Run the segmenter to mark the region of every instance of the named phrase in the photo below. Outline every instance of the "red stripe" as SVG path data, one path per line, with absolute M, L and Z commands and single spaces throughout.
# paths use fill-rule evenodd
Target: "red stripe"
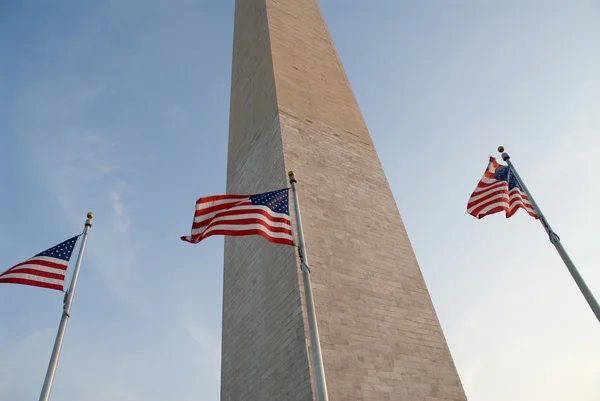
M 229 216 L 248 214 L 259 214 L 265 216 L 269 220 L 276 223 L 283 223 L 290 224 L 289 218 L 281 217 L 275 217 L 271 215 L 263 209 L 247 209 L 243 210 L 237 209 L 231 209 L 217 214 L 213 217 L 209 219 L 205 220 L 201 222 L 194 222 L 192 226 L 192 230 L 200 228 L 211 224 L 216 217 Z
M 217 227 L 221 225 L 238 225 L 259 224 L 267 228 L 271 232 L 285 233 L 286 234 L 292 235 L 292 232 L 290 228 L 280 227 L 275 227 L 271 226 L 267 223 L 260 219 L 256 218 L 250 218 L 248 219 L 241 219 L 230 221 L 221 221 L 215 222 L 207 227 L 205 231 L 207 231 L 212 228 Z
M 471 197 L 473 197 L 494 189 L 495 188 L 499 188 L 506 187 L 507 192 L 508 190 L 508 183 L 504 181 L 496 181 L 496 182 L 488 184 L 483 184 L 485 183 L 480 182 L 477 187 L 472 194 Z
M 531 216 L 537 219 L 540 217 L 532 210 L 534 209 L 530 210 L 521 204 L 517 204 L 510 207 L 505 203 L 502 205 L 497 206 L 482 214 L 480 212 L 481 210 L 490 205 L 494 203 L 492 202 L 485 206 L 475 209 L 468 214 L 470 214 L 480 219 L 488 215 L 494 214 L 502 211 L 506 211 L 506 218 L 513 216 L 519 209 L 523 209 Z
M 494 171 L 486 170 L 485 174 L 484 172 L 484 177 L 492 179 L 495 179 L 495 173 Z
M 490 187 L 500 184 L 508 185 L 507 181 L 500 180 L 496 180 L 494 177 L 494 182 L 488 183 L 483 182 L 483 177 L 478 184 L 476 190 L 475 189 L 476 193 L 479 188 L 483 188 L 485 190 L 490 189 Z M 482 192 L 482 190 L 478 191 L 481 192 Z
M 508 209 L 504 206 L 499 206 L 494 208 L 493 208 L 483 214 L 480 214 L 472 212 L 469 214 L 471 214 L 479 219 L 480 219 L 488 215 L 494 214 L 500 212 L 505 211 Z
M 239 231 L 229 230 L 216 230 L 212 231 L 205 235 L 193 237 L 193 239 L 198 238 L 195 243 L 199 242 L 204 239 L 216 235 L 239 236 L 255 235 L 259 235 L 271 242 L 281 244 L 290 245 L 294 246 L 294 242 L 292 240 L 284 238 L 278 238 L 269 236 L 268 234 L 261 230 L 255 229 L 251 229 L 249 230 L 243 230 Z
M 507 213 L 507 217 L 509 217 L 513 215 L 519 208 L 523 208 L 528 214 L 537 219 L 539 217 L 536 212 L 533 206 L 525 205 L 521 203 L 519 203 L 515 201 L 514 204 L 511 201 L 510 209 Z
M 516 193 L 520 195 L 520 197 L 528 201 L 529 201 L 529 199 L 526 194 L 519 189 L 517 188 L 512 188 L 514 189 L 510 190 L 509 195 L 513 195 Z
M 516 203 L 523 203 L 526 208 L 534 210 L 533 205 L 529 204 L 531 203 L 526 203 L 527 199 L 523 197 L 515 197 L 511 199 L 510 202 L 511 207 Z
M 253 195 L 217 195 L 215 196 L 201 197 L 196 201 L 196 205 L 198 205 L 202 203 L 215 202 L 213 201 L 226 200 L 224 199 L 231 200 L 235 200 L 247 198 L 249 198 Z
M 519 204 L 509 211 L 507 211 L 506 217 L 508 218 L 515 214 L 520 208 L 524 209 L 529 215 L 537 219 L 540 217 L 534 212 L 529 210 L 523 206 L 524 205 Z
M 510 191 L 510 194 L 507 190 L 506 185 L 503 185 L 501 189 L 491 192 L 487 195 L 479 199 L 474 201 L 470 201 L 467 206 L 467 209 L 469 209 L 476 205 L 485 201 L 499 194 L 506 193 L 508 198 L 516 194 L 520 196 L 513 197 L 509 204 L 512 204 L 517 201 L 529 202 L 529 198 L 518 189 L 516 188 Z M 528 202 L 527 207 L 532 207 Z M 475 193 L 471 196 L 473 197 L 476 196 Z M 486 191 L 481 191 L 480 194 Z
M 57 273 L 47 272 L 31 268 L 24 268 L 20 269 L 16 269 L 5 272 L 0 275 L 0 277 L 10 274 L 28 274 L 53 279 L 64 280 L 66 274 L 61 274 Z
M 502 187 L 497 190 L 491 192 L 487 195 L 474 201 L 470 202 L 467 206 L 468 209 L 472 208 L 475 205 L 485 202 L 489 199 L 495 196 L 501 194 L 505 194 L 508 198 L 508 193 L 507 189 L 508 188 Z
M 495 200 L 485 201 L 481 203 L 481 204 L 471 211 L 471 214 L 476 215 L 478 215 L 483 209 L 496 203 L 500 203 L 505 204 L 505 206 L 507 210 L 509 205 L 507 200 L 505 199 L 493 199 Z
M 64 286 L 60 285 L 51 283 L 40 282 L 32 280 L 15 278 L 0 278 L 0 283 L 7 283 L 20 284 L 32 286 L 45 288 L 57 290 L 62 291 Z
M 518 209 L 521 208 L 525 210 L 528 214 L 537 219 L 539 216 L 535 212 L 533 208 L 528 205 L 526 206 L 521 203 L 519 199 L 515 199 L 509 204 L 508 202 L 501 200 L 496 200 L 484 203 L 468 213 L 478 218 L 479 218 L 496 213 L 502 211 L 506 211 L 506 218 L 510 217 L 515 214 Z M 489 206 L 500 202 L 504 205 L 500 206 L 497 206 L 482 214 L 480 212 L 485 208 Z
M 272 227 L 262 220 L 258 219 L 241 219 L 237 220 L 221 222 L 214 222 L 207 226 L 205 230 L 201 233 L 196 235 L 203 235 L 210 229 L 224 225 L 239 225 L 241 226 L 249 224 L 259 224 L 266 228 L 270 232 L 275 232 L 284 233 L 289 235 L 293 235 L 291 229 L 279 227 Z M 220 230 L 214 230 L 217 231 L 222 231 Z
M 5 272 L 6 273 L 20 266 L 30 264 L 48 267 L 66 271 L 68 266 L 68 262 L 58 263 L 38 259 L 34 258 L 27 260 L 12 267 Z
M 251 201 L 240 200 L 240 201 L 221 204 L 215 206 L 198 209 L 195 211 L 194 218 L 198 217 L 223 210 L 231 209 L 237 206 L 244 205 L 252 205 Z

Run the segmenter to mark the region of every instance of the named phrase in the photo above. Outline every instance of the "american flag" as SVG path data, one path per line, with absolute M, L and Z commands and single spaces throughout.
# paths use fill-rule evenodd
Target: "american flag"
M 467 209 L 468 213 L 480 219 L 485 216 L 493 214 L 504 210 L 508 219 L 521 207 L 537 220 L 538 216 L 534 207 L 517 181 L 509 166 L 499 164 L 494 157 L 490 157 L 488 167 L 479 183 L 468 202 Z
M 79 235 L 78 235 L 42 252 L 27 260 L 12 267 L 0 275 L 0 283 L 10 283 L 28 285 L 58 290 L 62 291 L 64 287 L 65 277 L 71 255 Z
M 182 240 L 193 243 L 197 243 L 210 236 L 217 235 L 239 236 L 254 235 L 259 235 L 272 242 L 280 244 L 294 245 L 289 212 L 289 203 L 288 188 L 254 195 L 225 195 L 205 197 L 197 200 L 191 235 L 181 237 Z

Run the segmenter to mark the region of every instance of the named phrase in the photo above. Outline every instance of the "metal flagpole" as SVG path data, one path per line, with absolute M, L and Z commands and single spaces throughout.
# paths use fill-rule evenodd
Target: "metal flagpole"
M 319 401 L 328 401 L 325 375 L 316 317 L 310 277 L 310 271 L 308 265 L 300 212 L 296 184 L 297 183 L 293 170 L 288 173 L 293 195 L 294 201 L 299 250 L 303 277 L 304 287 L 310 332 L 317 392 Z
M 550 241 L 555 247 L 579 288 L 596 317 L 600 322 L 600 306 L 591 292 L 569 256 L 563 246 L 557 234 L 553 231 L 551 227 L 522 180 L 510 160 L 510 156 L 504 152 L 504 147 L 500 146 L 498 150 L 502 155 L 503 160 L 507 163 L 511 171 L 519 184 L 528 197 L 534 208 L 539 216 L 539 219 L 547 233 Z
M 85 247 L 89 229 L 92 225 L 93 213 L 89 212 L 87 215 L 79 252 L 73 275 L 68 292 L 66 294 L 63 306 L 63 312 L 51 357 L 42 390 L 40 396 L 39 401 L 48 401 L 50 394 L 53 382 L 64 337 L 70 312 L 72 302 L 77 282 L 80 267 Z

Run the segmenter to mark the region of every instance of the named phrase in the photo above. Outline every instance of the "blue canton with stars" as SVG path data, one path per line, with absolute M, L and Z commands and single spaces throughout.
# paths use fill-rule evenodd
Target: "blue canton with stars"
M 272 210 L 277 213 L 285 214 L 289 215 L 289 210 L 288 189 L 277 190 L 270 192 L 254 195 L 250 197 L 250 199 L 253 205 L 267 206 Z
M 509 191 L 516 188 L 523 192 L 523 190 L 518 183 L 513 173 L 512 175 L 509 166 L 499 165 L 496 169 L 494 173 L 494 179 L 501 181 L 507 181 L 509 187 L 508 189 Z
M 59 244 L 34 256 L 43 256 L 55 258 L 60 259 L 64 261 L 69 261 L 79 235 L 78 235 Z

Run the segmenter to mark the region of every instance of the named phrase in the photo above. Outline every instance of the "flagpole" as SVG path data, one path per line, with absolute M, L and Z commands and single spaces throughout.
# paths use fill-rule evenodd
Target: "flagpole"
M 310 276 L 310 271 L 308 266 L 306 250 L 299 206 L 296 184 L 297 182 L 293 171 L 290 171 L 288 174 L 293 193 L 295 210 L 296 224 L 299 251 L 301 263 L 301 268 L 303 276 L 304 288 L 310 333 L 317 392 L 319 401 L 328 401 L 327 388 L 318 330 Z
M 48 401 L 52 386 L 65 333 L 70 312 L 72 302 L 77 282 L 80 267 L 85 247 L 89 229 L 92 225 L 93 213 L 89 212 L 87 216 L 84 229 L 77 260 L 74 270 L 69 289 L 66 294 L 63 306 L 63 312 L 51 357 L 42 390 L 40 396 L 39 401 Z
M 562 244 L 557 234 L 553 231 L 551 227 L 522 180 L 510 160 L 510 156 L 504 151 L 504 147 L 500 146 L 498 150 L 502 155 L 503 160 L 507 163 L 511 171 L 514 175 L 518 182 L 530 201 L 537 213 L 540 221 L 547 233 L 550 241 L 555 247 L 587 302 L 598 320 L 600 321 L 600 306 L 572 261 Z

